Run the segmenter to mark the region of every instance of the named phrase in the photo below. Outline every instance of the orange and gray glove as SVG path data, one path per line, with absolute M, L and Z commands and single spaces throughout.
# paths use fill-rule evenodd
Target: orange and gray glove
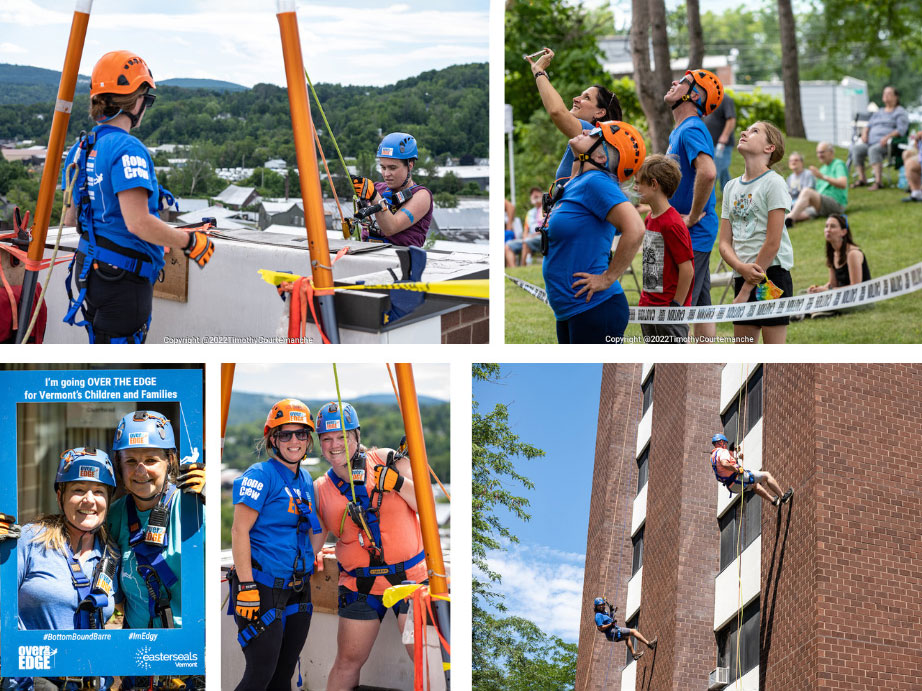
M 195 228 L 189 232 L 189 240 L 186 246 L 183 250 L 185 255 L 202 267 L 207 264 L 214 252 L 214 244 L 204 231 L 211 225 L 206 223 L 201 230 Z
M 239 582 L 235 605 L 235 611 L 238 616 L 248 620 L 254 620 L 258 619 L 260 610 L 260 602 L 258 586 L 255 582 L 250 581 L 248 582 Z
M 0 513 L 0 541 L 7 539 L 16 539 L 20 537 L 21 533 L 21 527 L 15 522 L 16 520 L 14 516 L 12 516 Z
M 367 178 L 359 176 L 352 176 L 351 178 L 355 193 L 356 196 L 360 199 L 372 200 L 375 196 L 377 192 L 374 185 L 373 181 Z
M 180 465 L 180 468 L 176 483 L 178 488 L 184 492 L 203 495 L 205 483 L 205 465 L 201 463 L 185 463 Z
M 373 474 L 375 487 L 380 491 L 389 491 L 393 490 L 399 492 L 404 482 L 404 477 L 391 467 L 379 465 L 374 468 Z

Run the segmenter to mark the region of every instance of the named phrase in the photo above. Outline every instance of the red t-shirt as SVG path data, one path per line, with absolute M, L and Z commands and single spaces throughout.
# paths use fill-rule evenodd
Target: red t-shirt
M 689 232 L 681 217 L 671 205 L 667 211 L 654 219 L 652 212 L 645 220 L 646 229 L 643 244 L 643 270 L 642 291 L 639 306 L 668 306 L 675 296 L 678 277 L 678 265 L 686 261 L 694 261 L 694 257 Z M 684 304 L 690 307 L 692 290 L 690 286 Z

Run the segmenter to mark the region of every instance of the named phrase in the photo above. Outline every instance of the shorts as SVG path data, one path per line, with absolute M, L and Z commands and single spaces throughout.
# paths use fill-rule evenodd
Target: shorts
M 344 619 L 365 620 L 376 620 L 383 621 L 385 612 L 381 614 L 371 605 L 367 601 L 368 596 L 357 593 L 340 584 L 338 589 L 339 603 L 338 615 Z M 390 608 L 396 616 L 407 613 L 409 605 L 408 600 L 402 600 Z M 350 604 L 344 604 L 344 599 L 351 593 L 359 596 Z M 384 594 L 380 595 L 371 595 L 380 601 Z M 428 584 L 427 578 L 422 584 Z
M 514 252 L 519 252 L 522 248 L 523 240 L 519 239 L 507 240 L 504 246 Z
M 623 627 L 614 626 L 606 632 L 606 635 L 610 641 L 617 642 L 625 639 L 631 635 L 631 629 Z
M 854 160 L 857 165 L 863 165 L 866 159 L 872 164 L 877 164 L 883 162 L 888 152 L 888 147 L 880 144 L 879 139 L 875 144 L 869 145 L 861 141 L 856 142 L 851 146 L 851 151 L 854 155 Z
M 833 214 L 840 214 L 844 213 L 844 207 L 833 198 L 826 195 L 820 195 L 820 207 L 817 213 L 818 216 L 824 217 Z
M 733 493 L 740 493 L 743 487 L 748 488 L 752 485 L 760 482 L 765 478 L 765 473 L 754 470 L 745 470 L 743 476 L 743 482 L 741 483 L 738 475 L 735 482 L 728 486 L 729 491 Z
M 532 252 L 540 252 L 541 248 L 541 235 L 535 235 L 529 237 L 524 240 L 525 243 L 529 248 Z
M 769 280 L 784 291 L 781 297 L 789 297 L 794 295 L 793 283 L 790 272 L 777 265 L 767 267 L 766 274 Z M 790 323 L 790 316 L 783 316 L 759 320 L 733 321 L 734 325 L 743 326 L 747 325 L 760 327 L 785 326 Z M 738 295 L 745 281 L 740 275 L 734 278 L 734 295 Z M 747 302 L 756 302 L 756 293 L 754 289 Z
M 709 266 L 711 251 L 703 252 L 694 251 L 694 281 L 692 287 L 692 293 L 690 306 L 708 306 L 712 304 L 710 291 L 711 289 Z
M 685 323 L 653 324 L 647 323 L 641 323 L 641 328 L 645 343 L 653 344 L 668 343 L 687 343 L 689 335 L 689 324 Z

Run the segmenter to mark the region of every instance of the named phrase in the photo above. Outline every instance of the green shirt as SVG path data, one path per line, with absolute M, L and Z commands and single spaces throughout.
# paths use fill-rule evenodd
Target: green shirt
M 149 625 L 150 620 L 148 592 L 143 577 L 138 574 L 138 561 L 133 549 L 129 544 L 129 533 L 126 503 L 126 497 L 121 497 L 111 505 L 107 520 L 109 530 L 113 540 L 117 543 L 121 553 L 120 585 L 125 598 L 124 607 L 127 628 L 136 629 L 161 628 L 159 617 L 155 617 L 153 623 Z M 181 592 L 182 578 L 180 552 L 181 548 L 181 492 L 177 490 L 171 500 L 168 530 L 169 544 L 164 555 L 167 564 L 177 577 L 177 582 L 169 589 L 171 594 L 171 606 L 175 627 L 181 627 Z M 151 510 L 143 511 L 137 510 L 142 532 L 146 530 Z
M 818 178 L 816 182 L 816 191 L 821 195 L 827 196 L 838 202 L 844 209 L 847 204 L 847 188 L 839 188 L 832 185 L 828 182 Z M 835 179 L 838 178 L 844 178 L 848 181 L 848 171 L 844 162 L 838 159 L 834 159 L 831 163 L 819 167 L 821 175 Z

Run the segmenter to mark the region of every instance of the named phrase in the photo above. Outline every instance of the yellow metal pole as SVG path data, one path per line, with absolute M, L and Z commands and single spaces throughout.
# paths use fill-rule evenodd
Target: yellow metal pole
M 223 453 L 224 442 L 229 410 L 230 401 L 235 369 L 235 363 L 222 363 L 221 368 L 221 448 Z
M 312 139 L 312 123 L 305 82 L 303 62 L 294 0 L 277 0 L 277 14 L 280 30 L 297 161 L 314 285 L 320 291 L 333 288 L 333 281 L 323 208 L 318 165 Z M 331 343 L 339 343 L 339 334 L 333 302 L 333 294 L 317 296 L 323 328 Z
M 39 262 L 43 257 L 45 244 L 70 115 L 72 108 L 75 89 L 92 4 L 92 0 L 77 0 L 76 4 L 56 101 L 46 157 L 33 219 L 32 234 L 28 255 L 29 262 Z M 27 323 L 31 315 L 39 270 L 27 268 L 24 277 L 19 312 Z M 16 341 L 21 343 L 21 337 L 25 332 L 24 328 L 19 330 Z

